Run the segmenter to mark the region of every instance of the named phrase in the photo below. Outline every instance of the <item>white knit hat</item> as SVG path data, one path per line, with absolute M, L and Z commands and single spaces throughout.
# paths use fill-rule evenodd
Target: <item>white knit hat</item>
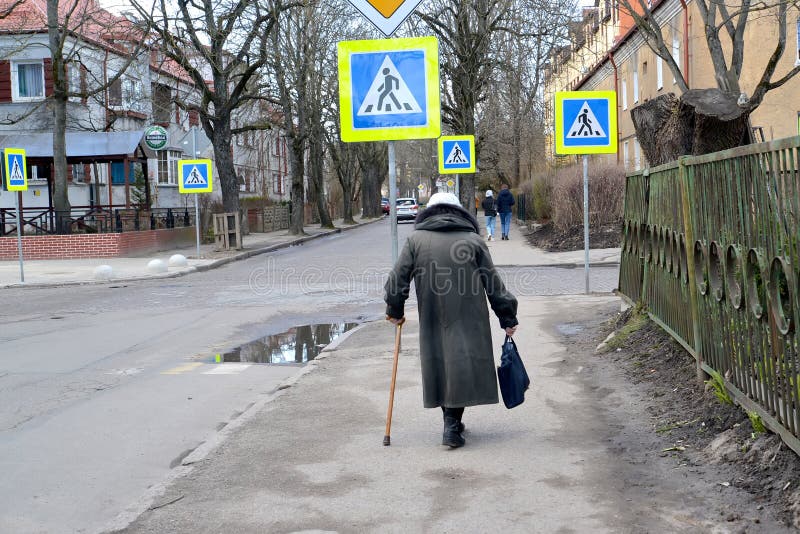
M 487 190 L 485 196 L 488 198 L 493 196 L 493 192 L 490 188 L 490 190 Z
M 435 193 L 435 194 L 431 196 L 426 206 L 429 207 L 436 205 L 443 204 L 451 205 L 461 207 L 461 205 L 458 199 L 454 194 L 446 192 Z

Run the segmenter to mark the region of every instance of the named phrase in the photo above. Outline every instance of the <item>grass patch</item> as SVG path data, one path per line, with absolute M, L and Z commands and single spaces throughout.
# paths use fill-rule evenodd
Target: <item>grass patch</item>
M 733 405 L 733 401 L 725 386 L 724 381 L 720 373 L 714 370 L 710 370 L 709 373 L 711 377 L 709 380 L 705 381 L 705 384 L 711 388 L 719 401 L 724 404 Z
M 648 323 L 649 319 L 644 308 L 641 306 L 637 306 L 632 312 L 630 317 L 626 323 L 619 329 L 614 337 L 607 342 L 608 348 L 613 350 L 620 347 L 635 333 L 643 328 Z
M 762 419 L 758 413 L 754 411 L 748 411 L 747 414 L 752 426 L 753 430 L 755 434 L 761 434 L 767 431 L 766 427 Z

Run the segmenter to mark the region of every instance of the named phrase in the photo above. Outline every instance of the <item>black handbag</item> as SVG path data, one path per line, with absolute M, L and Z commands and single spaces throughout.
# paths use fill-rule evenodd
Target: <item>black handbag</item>
M 505 406 L 509 409 L 516 407 L 524 402 L 524 393 L 529 388 L 530 380 L 523 363 L 520 357 L 515 343 L 510 336 L 506 336 L 502 349 L 501 363 L 497 370 L 499 385 Z

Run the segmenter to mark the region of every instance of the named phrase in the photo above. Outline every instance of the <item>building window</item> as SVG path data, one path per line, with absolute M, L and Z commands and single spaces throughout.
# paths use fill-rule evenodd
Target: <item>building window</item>
M 142 81 L 133 78 L 125 77 L 121 77 L 114 81 L 109 87 L 109 94 L 108 103 L 110 107 L 115 107 L 127 110 L 143 112 L 144 96 Z
M 623 144 L 623 165 L 626 170 L 628 169 L 629 163 L 629 141 L 625 140 Z
M 641 155 L 641 150 L 640 145 L 637 138 L 634 141 L 634 166 L 635 170 L 639 170 L 642 168 Z
M 624 78 L 621 82 L 621 90 L 622 96 L 621 94 L 622 102 L 622 107 L 623 111 L 628 109 L 627 102 L 627 84 L 625 79 Z
M 35 61 L 31 62 L 14 62 L 12 66 L 12 97 L 14 101 L 21 101 L 42 99 L 45 95 L 45 85 L 43 61 Z
M 181 152 L 170 150 L 157 151 L 158 157 L 158 185 L 177 185 L 178 175 L 178 162 L 181 158 Z
M 281 177 L 279 172 L 273 172 L 272 175 L 273 189 L 273 193 L 280 195 L 283 193 L 282 186 L 282 182 Z
M 81 64 L 78 62 L 70 62 L 67 67 L 68 91 L 75 94 L 71 99 L 77 101 L 81 100 L 84 96 L 86 92 L 85 79 L 82 75 L 81 70 Z
M 657 85 L 657 89 L 659 90 L 663 88 L 663 60 L 659 55 L 656 59 L 656 63 Z
M 73 183 L 86 183 L 86 166 L 82 164 L 72 164 L 72 179 Z
M 671 54 L 676 65 L 680 68 L 681 64 L 680 55 L 680 36 L 678 32 L 678 23 L 679 16 L 675 18 L 671 29 L 672 39 L 672 52 Z M 677 82 L 676 78 L 673 75 L 673 83 Z
M 633 102 L 634 104 L 638 103 L 639 99 L 639 88 L 638 65 L 638 54 L 634 54 L 633 59 L 633 87 L 632 85 L 633 93 Z
M 796 48 L 797 52 L 796 61 L 795 67 L 796 66 L 800 65 L 800 18 L 798 18 L 796 22 Z

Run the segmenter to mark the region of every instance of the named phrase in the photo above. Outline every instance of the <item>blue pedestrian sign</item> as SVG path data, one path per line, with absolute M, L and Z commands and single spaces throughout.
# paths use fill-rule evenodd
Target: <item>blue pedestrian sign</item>
M 4 172 L 6 188 L 9 191 L 26 191 L 28 188 L 27 181 L 26 158 L 26 153 L 24 149 L 12 148 L 6 148 L 4 151 Z
M 464 135 L 462 136 L 443 136 L 439 138 L 438 148 L 439 158 L 439 174 L 474 173 L 476 169 L 475 160 L 474 136 L 470 135 Z
M 575 91 L 573 92 L 557 92 L 555 96 L 555 136 L 556 154 L 596 154 L 617 152 L 617 122 L 616 93 L 612 91 Z
M 433 138 L 440 135 L 439 73 L 438 68 L 438 41 L 432 37 L 403 39 L 390 39 L 340 42 L 338 46 L 341 136 L 344 142 Z
M 200 159 L 196 160 L 178 160 L 179 188 L 180 193 L 204 193 L 212 191 L 212 163 L 210 159 Z

